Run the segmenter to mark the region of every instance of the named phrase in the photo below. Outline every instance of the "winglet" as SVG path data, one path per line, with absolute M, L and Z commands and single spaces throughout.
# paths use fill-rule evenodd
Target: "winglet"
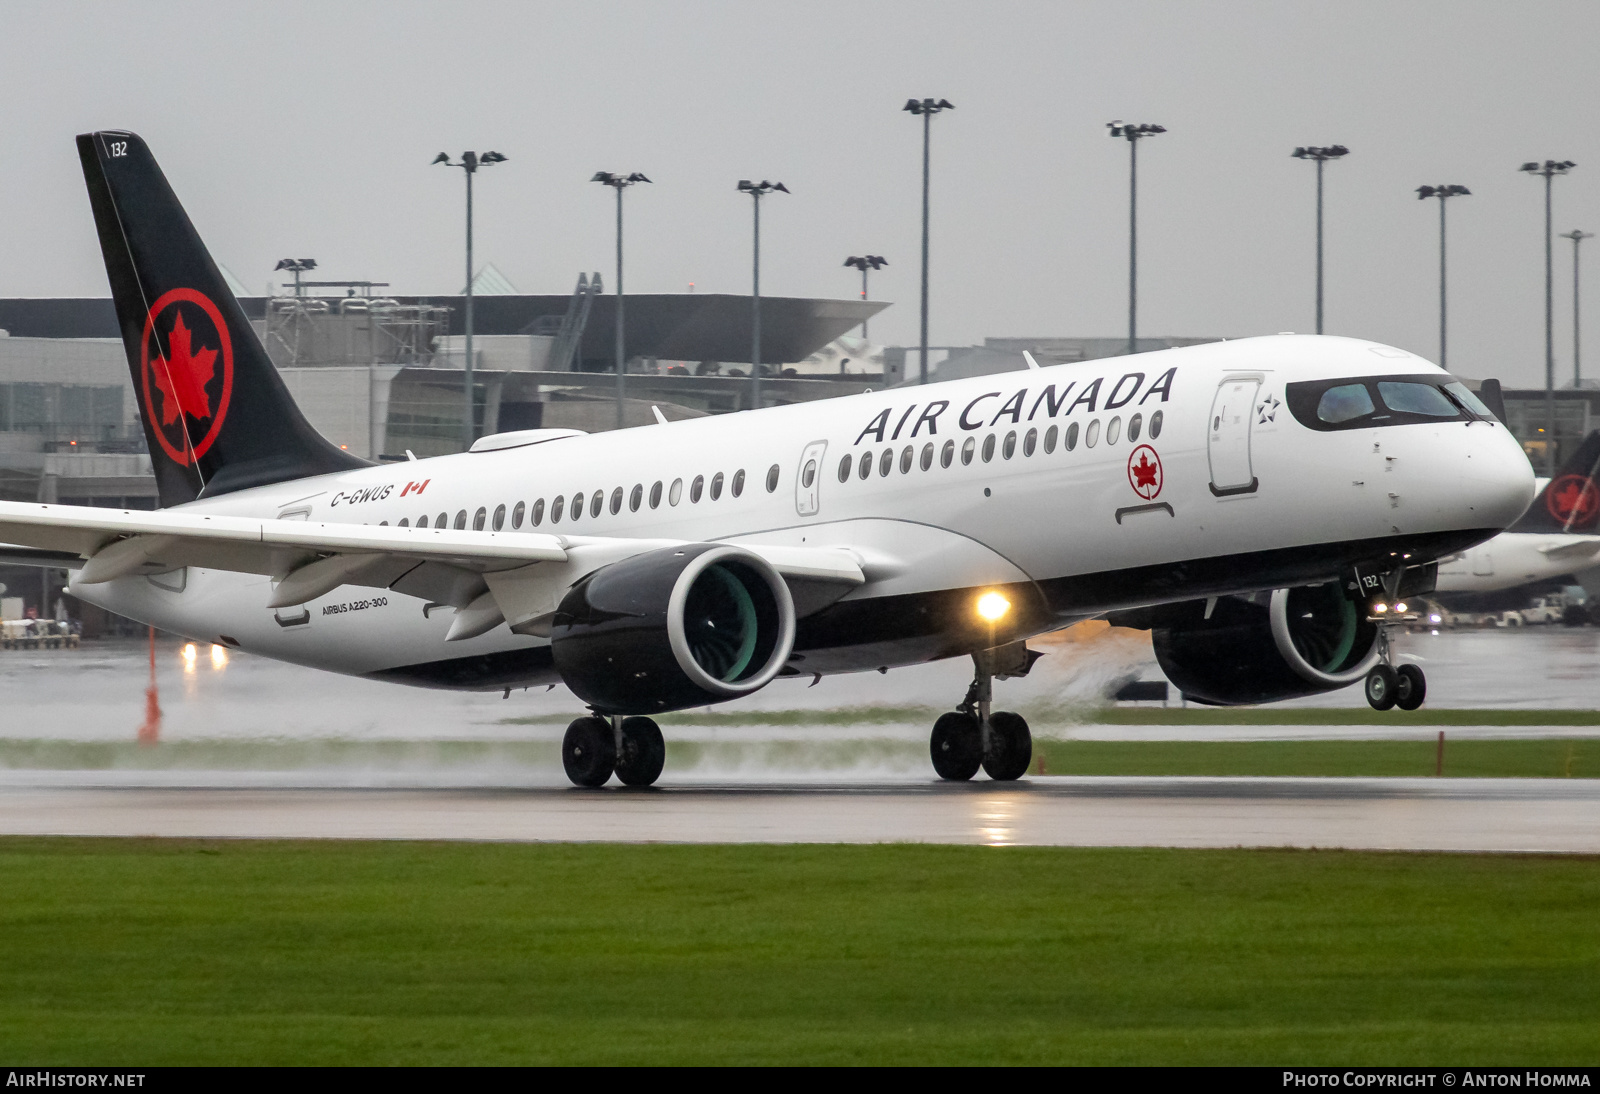
M 657 405 L 652 405 L 651 410 L 658 424 L 664 425 L 669 424 L 669 421 Z
M 1029 370 L 1039 370 L 1041 367 L 1031 353 L 1024 349 L 1023 356 Z

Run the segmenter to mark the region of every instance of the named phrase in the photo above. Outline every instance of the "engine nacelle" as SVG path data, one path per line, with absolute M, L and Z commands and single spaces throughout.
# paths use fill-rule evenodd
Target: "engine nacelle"
M 718 702 L 755 692 L 783 670 L 795 640 L 795 608 L 786 582 L 768 562 L 744 548 L 715 544 L 693 544 L 653 551 L 609 565 L 585 577 L 566 594 L 552 620 L 552 650 L 556 669 L 574 693 L 602 714 L 655 713 Z
M 1190 698 L 1212 705 L 1241 705 L 1276 701 L 1330 691 L 1360 681 L 1379 660 L 1379 627 L 1368 621 L 1362 606 L 1347 599 L 1337 583 L 1277 590 L 1267 595 L 1219 598 L 1207 619 L 1203 600 L 1161 609 L 1160 624 L 1151 629 L 1155 654 L 1168 679 Z

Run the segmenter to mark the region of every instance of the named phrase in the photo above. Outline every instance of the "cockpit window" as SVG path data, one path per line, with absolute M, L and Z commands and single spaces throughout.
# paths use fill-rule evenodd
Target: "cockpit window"
M 1486 420 L 1494 420 L 1493 411 L 1474 393 L 1458 380 L 1444 385 L 1444 390 L 1469 411 Z
M 1374 402 L 1364 384 L 1345 384 L 1326 390 L 1317 404 L 1317 419 L 1334 426 L 1375 412 Z
M 1459 383 L 1443 377 L 1413 375 L 1358 377 L 1288 383 L 1284 397 L 1292 414 L 1302 424 L 1314 430 L 1325 431 L 1453 421 L 1497 420 L 1480 401 Z
M 1391 410 L 1437 418 L 1451 418 L 1459 416 L 1459 408 L 1436 387 L 1428 384 L 1413 382 L 1385 381 L 1378 384 L 1379 393 L 1384 402 Z

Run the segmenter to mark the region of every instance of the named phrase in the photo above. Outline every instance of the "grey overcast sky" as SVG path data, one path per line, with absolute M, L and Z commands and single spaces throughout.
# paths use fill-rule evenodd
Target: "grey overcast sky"
M 478 176 L 478 250 L 525 292 L 566 292 L 582 268 L 613 276 L 611 194 L 587 180 L 596 170 L 643 171 L 655 181 L 628 193 L 629 290 L 748 292 L 750 211 L 738 178 L 783 180 L 794 193 L 767 199 L 763 222 L 765 292 L 847 297 L 858 287 L 845 255 L 883 253 L 893 264 L 873 280 L 873 297 L 892 302 L 873 334 L 892 343 L 916 340 L 921 125 L 900 109 L 907 97 L 948 97 L 958 109 L 934 119 L 932 342 L 963 345 L 989 336 L 1116 335 L 1126 331 L 1127 147 L 1103 128 L 1113 117 L 1164 124 L 1170 132 L 1141 146 L 1141 332 L 1153 335 L 1241 335 L 1313 328 L 1313 167 L 1288 156 L 1295 144 L 1347 144 L 1352 154 L 1328 168 L 1327 328 L 1437 356 L 1437 211 L 1413 194 L 1419 184 L 1464 183 L 1474 194 L 1451 204 L 1452 369 L 1522 384 L 1543 382 L 1542 183 L 1516 172 L 1524 160 L 1573 159 L 1579 167 L 1556 183 L 1555 230 L 1600 229 L 1600 4 L 1589 2 L 1061 2 L 549 3 L 23 3 L 0 0 L 0 296 L 103 295 L 107 290 L 71 136 L 95 128 L 129 128 L 146 137 L 218 260 L 258 291 L 281 256 L 316 256 L 326 277 L 387 280 L 401 293 L 456 292 L 462 283 L 461 172 L 428 165 L 438 150 L 499 149 L 510 161 Z M 1557 374 L 1571 376 L 1570 242 L 1557 240 Z M 1589 372 L 1600 377 L 1600 341 L 1589 340 Z

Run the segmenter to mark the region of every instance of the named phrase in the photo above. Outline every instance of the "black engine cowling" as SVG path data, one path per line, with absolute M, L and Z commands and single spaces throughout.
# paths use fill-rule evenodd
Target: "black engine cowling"
M 552 621 L 552 651 L 557 671 L 575 694 L 603 714 L 655 713 L 717 702 L 748 694 L 762 687 L 781 671 L 791 652 L 795 635 L 795 613 L 789 590 L 782 577 L 761 557 L 743 548 L 714 544 L 694 544 L 653 551 L 601 568 L 567 591 Z
M 1214 705 L 1238 705 L 1271 702 L 1334 690 L 1361 680 L 1379 659 L 1379 631 L 1359 605 L 1347 599 L 1336 582 L 1241 597 L 1220 597 L 1207 619 L 1204 600 L 1162 608 L 1159 624 L 1151 628 L 1155 656 L 1169 680 L 1191 699 Z

